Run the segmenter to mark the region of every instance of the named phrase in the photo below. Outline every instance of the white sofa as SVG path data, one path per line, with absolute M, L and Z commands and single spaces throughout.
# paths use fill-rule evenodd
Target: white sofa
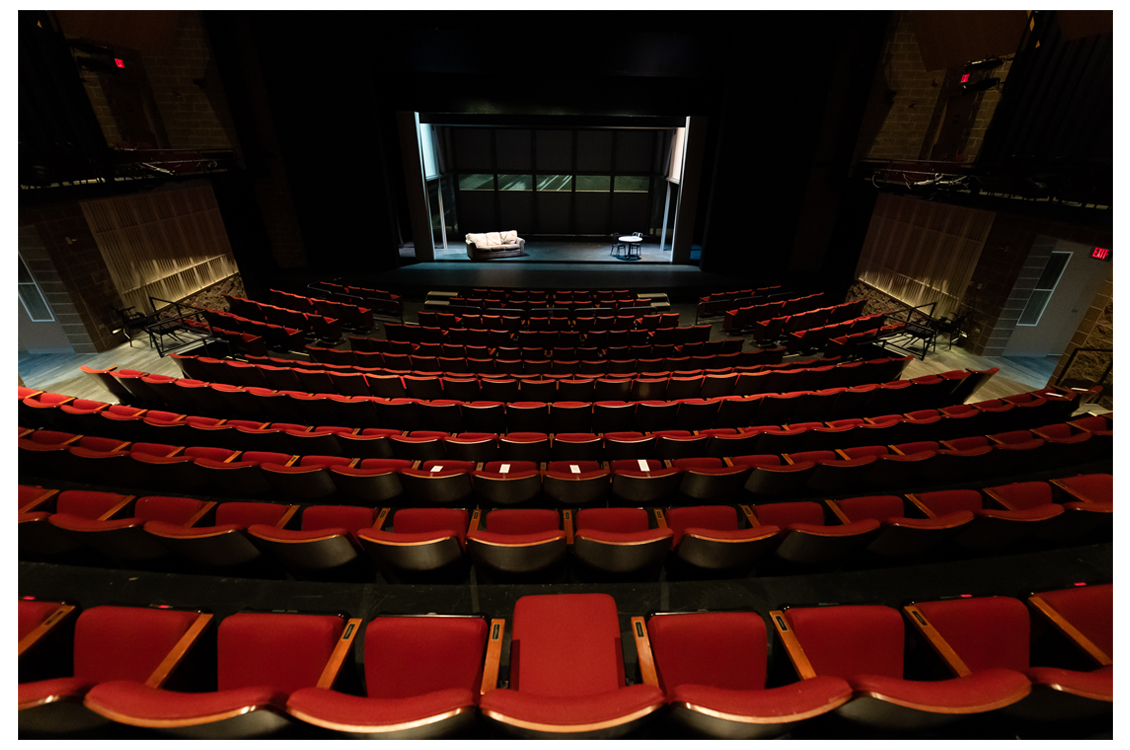
M 515 229 L 507 232 L 473 233 L 465 235 L 468 256 L 474 260 L 487 260 L 495 258 L 520 256 L 524 254 L 524 239 L 518 237 Z

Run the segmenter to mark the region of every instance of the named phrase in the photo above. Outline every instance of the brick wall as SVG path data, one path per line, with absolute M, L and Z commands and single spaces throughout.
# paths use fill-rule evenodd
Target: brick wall
M 123 305 L 77 201 L 47 206 L 21 209 L 19 213 L 21 245 L 32 242 L 34 232 L 38 235 L 57 278 L 48 279 L 50 273 L 40 256 L 33 272 L 45 271 L 43 290 L 76 353 L 93 353 L 105 351 L 122 342 L 123 338 L 110 332 L 118 326 L 118 319 L 113 310 Z M 25 260 L 32 264 L 32 259 L 25 256 Z
M 227 311 L 230 309 L 228 303 L 224 298 L 224 294 L 239 297 L 246 297 L 241 274 L 236 273 L 182 299 L 175 301 L 184 305 L 206 309 Z M 168 306 L 160 310 L 160 318 L 166 318 L 176 315 L 176 308 Z
M 926 71 L 915 35 L 911 12 L 899 11 L 893 18 L 882 63 L 887 85 L 893 94 L 891 107 L 865 157 L 873 159 L 918 159 L 931 123 L 946 74 L 946 70 Z
M 171 46 L 165 55 L 145 57 L 144 64 L 149 81 L 171 148 L 198 149 L 230 149 L 233 145 L 221 121 L 228 116 L 220 82 L 212 63 L 211 50 L 199 11 L 179 11 L 178 22 Z
M 929 159 L 939 131 L 947 114 L 947 104 L 953 97 L 966 96 L 975 97 L 968 118 L 958 125 L 962 128 L 958 150 L 966 163 L 975 160 L 1002 93 L 994 89 L 976 94 L 963 95 L 959 92 L 960 80 L 965 71 L 963 66 L 926 71 L 915 32 L 913 11 L 899 11 L 892 16 L 877 83 L 893 93 L 887 98 L 878 92 L 872 96 L 871 111 L 865 117 L 863 133 L 876 133 L 864 157 L 872 159 L 908 160 Z M 998 68 L 973 75 L 973 81 L 996 76 L 1003 84 L 1011 67 L 1011 59 Z

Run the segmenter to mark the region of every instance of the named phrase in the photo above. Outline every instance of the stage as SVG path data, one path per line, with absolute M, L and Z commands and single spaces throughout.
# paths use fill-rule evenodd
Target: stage
M 535 239 L 526 239 L 524 255 L 515 257 L 501 258 L 491 262 L 514 263 L 539 262 L 604 263 L 627 265 L 659 263 L 670 264 L 672 254 L 668 243 L 668 250 L 662 250 L 659 243 L 653 239 L 641 243 L 635 248 L 631 259 L 627 259 L 627 253 L 621 250 L 615 255 L 611 253 L 612 245 L 611 240 L 587 241 L 558 241 Z M 436 247 L 434 260 L 446 262 L 453 261 L 470 262 L 462 236 L 456 238 L 448 236 L 448 249 Z M 692 254 L 692 260 L 697 260 L 697 250 Z

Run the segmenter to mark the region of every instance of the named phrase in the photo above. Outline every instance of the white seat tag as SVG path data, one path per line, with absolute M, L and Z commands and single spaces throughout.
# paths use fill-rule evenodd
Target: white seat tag
M 510 468 L 510 464 L 506 463 L 500 465 L 499 473 L 504 474 L 509 473 Z
M 440 465 L 435 465 L 430 468 L 430 472 L 433 473 L 437 472 L 442 471 L 443 467 Z
M 644 471 L 649 471 L 649 465 L 647 460 L 642 459 L 638 459 L 639 470 Z
M 582 473 L 581 470 L 579 466 L 575 464 L 571 464 L 570 467 L 570 472 L 575 474 L 579 474 Z

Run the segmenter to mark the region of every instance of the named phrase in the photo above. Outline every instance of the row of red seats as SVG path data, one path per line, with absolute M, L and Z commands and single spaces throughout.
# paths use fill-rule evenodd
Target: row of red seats
M 281 306 L 307 313 L 341 320 L 344 326 L 357 331 L 372 331 L 375 325 L 372 311 L 368 308 L 353 304 L 317 298 L 313 298 L 274 289 L 270 289 L 276 300 Z
M 261 336 L 270 348 L 277 351 L 300 350 L 305 344 L 305 334 L 304 329 L 287 327 L 239 316 L 232 313 L 218 310 L 206 310 L 204 314 L 209 323 L 214 326 Z
M 231 738 L 269 734 L 298 721 L 351 737 L 393 739 L 448 737 L 471 731 L 480 718 L 494 727 L 524 739 L 621 737 L 663 716 L 697 735 L 727 740 L 779 737 L 798 725 L 835 711 L 870 733 L 937 732 L 939 726 L 1004 714 L 1026 724 L 1112 712 L 1114 696 L 1112 584 L 1035 592 L 1024 601 L 1004 595 L 920 601 L 899 609 L 878 603 L 788 607 L 769 611 L 770 630 L 759 612 L 695 612 L 629 617 L 638 673 L 626 669 L 618 603 L 608 594 L 524 595 L 514 605 L 509 657 L 503 655 L 507 619 L 476 616 L 379 616 L 365 628 L 363 695 L 334 690 L 363 621 L 345 616 L 241 612 L 226 616 L 215 630 L 216 649 L 195 648 L 213 615 L 174 609 L 101 606 L 82 611 L 74 628 L 74 676 L 20 683 L 20 729 L 65 733 L 92 719 L 141 727 L 160 726 L 181 737 Z M 20 659 L 72 613 L 73 604 L 20 601 Z M 187 693 L 162 689 L 171 674 L 214 652 L 217 664 L 196 671 L 215 677 L 212 691 Z M 937 681 L 912 668 L 903 647 L 913 639 L 931 643 L 935 664 L 952 676 Z M 793 665 L 793 675 L 779 683 L 770 679 L 773 633 Z M 1039 633 L 1050 630 L 1067 640 L 1049 655 L 1036 648 Z M 1074 647 L 1088 655 L 1084 666 L 1071 669 L 1058 666 Z M 72 706 L 67 724 L 53 723 L 59 704 Z M 510 663 L 510 680 L 500 681 L 503 661 Z
M 225 294 L 224 298 L 228 303 L 231 313 L 253 320 L 262 321 L 309 332 L 321 340 L 330 341 L 337 341 L 341 339 L 342 331 L 342 323 L 338 318 L 286 308 Z
M 646 432 L 654 429 L 648 416 L 672 418 L 676 429 L 700 430 L 836 420 L 851 414 L 878 416 L 939 407 L 958 400 L 954 394 L 971 377 L 947 379 L 937 376 L 852 387 L 776 394 L 733 395 L 691 399 L 630 401 L 633 383 L 648 385 L 647 380 L 597 380 L 591 387 L 621 392 L 622 398 L 597 401 L 521 401 L 518 380 L 482 380 L 479 384 L 480 401 L 462 401 L 441 397 L 449 392 L 432 393 L 426 389 L 451 384 L 453 380 L 385 376 L 328 374 L 316 371 L 298 371 L 302 382 L 316 386 L 318 377 L 335 390 L 350 390 L 346 393 L 279 390 L 252 385 L 237 386 L 123 370 L 90 373 L 95 379 L 113 378 L 112 392 L 123 389 L 131 394 L 130 402 L 145 406 L 166 405 L 184 412 L 212 416 L 229 414 L 237 418 L 264 421 L 306 421 L 310 423 L 334 423 L 348 412 L 348 425 L 385 427 L 402 430 L 423 429 L 425 415 L 435 427 L 451 432 L 468 431 L 504 432 L 517 427 L 528 429 L 607 432 L 637 429 L 637 419 L 647 419 Z M 1005 410 L 1039 407 L 1050 401 L 1056 405 L 1072 403 L 1069 396 L 1052 389 L 1040 392 L 1039 401 L 1026 406 L 1002 405 Z M 442 398 L 416 398 L 392 394 L 412 383 L 419 383 L 420 394 Z M 551 404 L 562 418 L 556 427 L 551 427 Z M 663 378 L 649 384 L 661 390 L 668 387 Z M 502 400 L 484 400 L 493 394 Z M 730 386 L 724 379 L 717 386 Z
M 809 304 L 794 304 L 768 303 L 741 307 L 726 310 L 722 330 L 728 333 L 736 333 L 748 330 L 757 323 L 779 318 L 786 321 L 787 330 L 794 330 L 848 320 L 860 316 L 865 300 L 858 300 L 820 308 L 814 307 L 820 295 L 815 295 L 804 300 Z
M 349 384 L 363 382 L 354 376 L 372 376 L 372 382 L 395 388 L 396 378 L 405 389 L 410 382 L 437 378 L 481 384 L 477 387 L 463 386 L 436 397 L 475 401 L 467 395 L 481 395 L 482 383 L 514 381 L 514 393 L 522 397 L 501 400 L 668 400 L 734 395 L 738 396 L 845 388 L 897 381 L 911 356 L 839 363 L 834 360 L 806 360 L 794 368 L 769 365 L 743 365 L 731 367 L 666 370 L 646 370 L 642 373 L 560 374 L 549 373 L 540 375 L 452 372 L 445 369 L 389 368 L 364 368 L 328 363 L 314 363 L 291 360 L 253 358 L 248 362 L 175 354 L 174 359 L 186 377 L 207 382 L 315 392 L 340 392 L 352 395 L 413 396 L 415 392 L 395 390 L 376 393 Z M 950 384 L 959 402 L 969 397 L 999 370 L 994 368 L 985 371 L 955 370 L 905 381 L 932 384 L 938 378 Z M 102 371 L 87 367 L 82 372 L 98 377 L 110 389 L 109 373 L 138 373 L 111 367 Z M 417 358 L 403 364 L 431 364 L 431 358 Z M 426 392 L 438 395 L 438 388 Z
M 791 296 L 779 286 L 773 286 L 710 294 L 699 298 L 696 310 L 696 320 L 718 316 L 732 308 L 764 303 L 778 305 L 788 305 L 789 309 L 795 311 L 812 304 L 816 304 L 823 293 L 816 293 L 799 296 Z
M 451 458 L 482 461 L 495 459 L 486 443 L 507 432 L 506 423 L 519 428 L 542 427 L 509 431 L 542 434 L 547 441 L 588 444 L 584 451 L 570 456 L 589 459 L 715 457 L 753 453 L 779 453 L 942 440 L 1031 429 L 1070 417 L 1078 401 L 1052 392 L 1025 394 L 971 404 L 862 418 L 694 430 L 678 427 L 697 418 L 704 422 L 724 420 L 723 401 L 695 403 L 640 402 L 631 414 L 633 429 L 593 432 L 592 427 L 624 418 L 626 403 L 485 403 L 458 404 L 405 400 L 375 402 L 341 397 L 298 402 L 312 407 L 302 423 L 212 417 L 154 410 L 31 391 L 19 401 L 20 424 L 69 432 L 102 435 L 135 442 L 165 442 L 246 450 L 284 451 L 375 458 L 396 456 L 413 459 Z M 463 409 L 469 409 L 464 419 L 481 421 L 487 430 L 420 431 L 421 426 L 441 427 Z M 1078 429 L 1109 437 L 1111 417 L 1084 417 L 1071 423 Z M 377 419 L 414 422 L 419 426 L 406 429 L 332 426 L 368 422 Z M 231 405 L 223 399 L 241 391 L 217 390 L 216 413 Z M 439 441 L 457 435 L 466 448 L 440 448 Z M 1072 433 L 1045 432 L 1042 438 L 1076 439 Z M 195 389 L 189 392 L 200 398 L 212 391 Z M 315 403 L 327 411 L 315 411 Z
M 317 282 L 307 287 L 314 294 L 331 298 L 337 301 L 367 307 L 375 314 L 390 317 L 398 318 L 403 323 L 403 303 L 401 295 L 393 294 L 387 291 L 353 286 L 345 286 L 330 282 Z
M 242 355 L 264 356 L 268 353 L 266 343 L 260 335 L 215 327 L 204 322 L 185 317 L 181 322 L 186 326 L 204 332 L 210 332 L 229 341 L 234 351 Z
M 583 332 L 602 331 L 653 330 L 679 327 L 679 314 L 658 312 L 648 309 L 637 313 L 629 311 L 616 313 L 612 310 L 589 312 L 587 308 L 581 314 L 571 315 L 567 310 L 558 314 L 508 314 L 505 310 L 499 313 L 455 313 L 433 310 L 423 310 L 418 313 L 418 325 L 422 327 L 437 327 L 445 330 L 474 329 L 503 330 L 513 332 L 525 331 L 552 332 L 578 331 Z
M 789 332 L 785 335 L 786 349 L 789 354 L 805 351 L 822 351 L 830 340 L 847 334 L 874 331 L 879 335 L 896 331 L 905 326 L 904 322 L 885 325 L 886 317 L 884 313 L 851 319 L 843 322 Z
M 752 570 L 771 575 L 833 569 L 854 559 L 880 564 L 925 560 L 951 546 L 983 552 L 1014 551 L 1025 546 L 1062 546 L 1088 539 L 1109 539 L 1113 526 L 1113 477 L 1109 474 L 1090 474 L 980 488 L 851 497 L 822 501 L 793 501 L 756 504 L 565 509 L 531 508 L 402 508 L 285 504 L 237 501 L 211 502 L 183 496 L 136 496 L 85 490 L 60 491 L 20 484 L 19 534 L 21 555 L 36 559 L 83 559 L 83 550 L 127 567 L 151 567 L 176 558 L 192 567 L 217 572 L 272 560 L 274 570 L 305 577 L 330 573 L 372 578 L 373 568 L 362 563 L 366 555 L 388 581 L 407 581 L 426 573 L 431 580 L 458 572 L 470 561 L 480 574 L 480 581 L 552 580 L 567 564 L 582 578 L 653 579 L 665 564 L 676 574 L 697 577 L 746 577 Z M 497 470 L 476 472 L 476 481 L 497 481 Z M 530 476 L 522 467 L 515 470 L 515 483 Z
M 98 477 L 103 481 L 141 487 L 206 487 L 221 494 L 260 495 L 273 490 L 296 500 L 322 500 L 338 493 L 368 504 L 386 502 L 406 491 L 410 500 L 433 504 L 453 504 L 473 494 L 473 472 L 511 474 L 510 470 L 481 469 L 493 465 L 522 466 L 516 471 L 544 474 L 544 478 L 519 484 L 514 476 L 497 477 L 514 494 L 500 504 L 530 503 L 545 495 L 552 501 L 574 506 L 603 502 L 611 495 L 619 502 L 652 503 L 676 494 L 703 502 L 734 496 L 742 490 L 763 497 L 849 492 L 867 488 L 925 485 L 1013 474 L 1030 462 L 1049 468 L 1109 460 L 1112 453 L 1110 422 L 1098 418 L 1094 433 L 1077 422 L 993 435 L 814 450 L 750 454 L 741 450 L 771 448 L 767 438 L 786 439 L 789 430 L 746 434 L 639 433 L 579 434 L 509 433 L 493 434 L 422 432 L 402 435 L 368 429 L 356 435 L 344 428 L 325 427 L 306 432 L 283 425 L 269 431 L 223 426 L 249 448 L 337 448 L 337 453 L 309 454 L 122 440 L 126 435 L 91 435 L 19 428 L 20 471 L 35 476 Z M 414 487 L 406 489 L 388 474 L 410 470 Z M 161 428 L 134 417 L 140 438 Z M 221 428 L 180 423 L 180 429 L 205 433 Z M 341 454 L 363 452 L 400 457 L 359 458 Z M 788 438 L 794 448 L 803 448 L 804 434 Z M 546 487 L 545 476 L 565 482 Z M 615 477 L 626 472 L 632 478 L 617 483 Z

